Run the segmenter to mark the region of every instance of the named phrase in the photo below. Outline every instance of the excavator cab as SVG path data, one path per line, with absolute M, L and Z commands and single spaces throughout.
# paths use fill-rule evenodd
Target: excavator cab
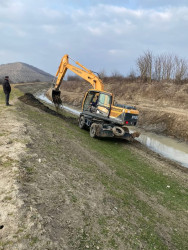
M 54 104 L 57 105 L 61 105 L 62 103 L 62 101 L 60 97 L 61 91 L 53 89 L 52 92 L 52 99 Z
M 83 111 L 87 111 L 98 114 L 102 115 L 105 117 L 109 117 L 111 105 L 112 103 L 112 97 L 109 93 L 101 91 L 100 91 L 91 90 L 87 92 L 84 99 L 82 107 Z

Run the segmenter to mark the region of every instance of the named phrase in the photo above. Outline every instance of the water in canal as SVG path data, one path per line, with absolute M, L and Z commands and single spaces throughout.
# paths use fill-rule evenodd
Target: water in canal
M 136 140 L 143 144 L 155 152 L 156 152 L 167 158 L 177 162 L 183 166 L 188 168 L 188 144 L 183 142 L 178 142 L 177 140 L 153 133 L 144 131 L 144 130 L 136 128 L 137 127 L 131 127 L 130 130 L 132 132 L 137 131 L 141 133 L 141 134 Z M 51 101 L 42 93 L 39 94 L 36 94 L 36 98 L 37 98 L 49 104 L 53 105 Z M 74 109 L 67 106 L 61 105 L 60 108 L 64 109 L 67 111 L 79 116 L 80 112 L 79 111 Z

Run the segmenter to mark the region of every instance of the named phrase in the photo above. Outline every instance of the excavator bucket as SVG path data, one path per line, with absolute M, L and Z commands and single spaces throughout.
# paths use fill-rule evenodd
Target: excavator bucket
M 57 90 L 52 90 L 52 97 L 53 103 L 58 105 L 62 104 L 62 101 L 60 97 L 61 91 Z

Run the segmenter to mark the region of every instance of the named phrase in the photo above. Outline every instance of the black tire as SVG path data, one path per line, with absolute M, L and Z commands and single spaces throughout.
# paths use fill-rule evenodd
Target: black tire
M 112 130 L 115 136 L 120 137 L 124 135 L 125 133 L 124 129 L 118 126 L 115 126 L 115 128 L 114 126 Z
M 96 132 L 96 125 L 97 124 L 93 123 L 90 128 L 90 135 L 92 138 L 96 138 L 97 137 Z
M 79 126 L 81 129 L 85 129 L 86 128 L 85 119 L 83 115 L 81 117 L 80 115 L 79 122 Z

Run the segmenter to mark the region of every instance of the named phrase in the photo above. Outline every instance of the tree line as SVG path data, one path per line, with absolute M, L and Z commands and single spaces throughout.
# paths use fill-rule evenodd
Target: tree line
M 106 74 L 105 70 L 103 70 L 98 74 L 101 79 L 105 82 L 115 81 L 132 82 L 149 82 L 147 83 L 156 82 L 169 82 L 178 84 L 187 83 L 188 81 L 188 61 L 185 59 L 179 57 L 179 56 L 167 53 L 160 54 L 155 56 L 149 49 L 140 56 L 136 60 L 136 70 L 133 68 L 127 76 L 123 75 L 116 70 L 112 72 L 110 76 Z M 68 75 L 67 80 L 70 81 L 82 81 L 83 79 L 76 75 Z
M 143 55 L 139 56 L 136 62 L 138 72 L 140 77 L 143 82 L 151 82 L 152 80 L 157 81 L 162 81 L 180 83 L 188 79 L 188 64 L 186 60 L 175 55 L 171 54 L 162 54 L 155 56 L 152 52 L 148 50 Z

